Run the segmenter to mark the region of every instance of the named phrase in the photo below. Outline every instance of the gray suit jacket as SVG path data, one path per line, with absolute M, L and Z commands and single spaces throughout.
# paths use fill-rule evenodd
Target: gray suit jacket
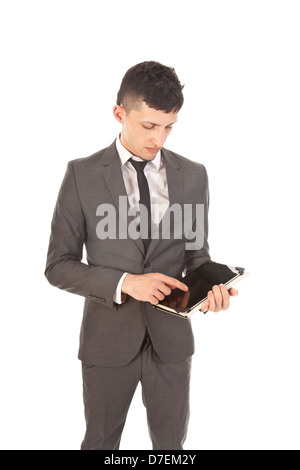
M 127 196 L 122 176 L 120 160 L 114 143 L 110 146 L 89 157 L 70 161 L 60 191 L 54 212 L 45 274 L 50 284 L 64 290 L 85 297 L 84 311 L 80 336 L 79 359 L 87 363 L 115 367 L 124 365 L 131 361 L 140 348 L 147 326 L 153 345 L 161 359 L 168 363 L 182 361 L 194 353 L 194 341 L 190 320 L 181 319 L 157 310 L 150 304 L 138 301 L 128 296 L 125 302 L 120 305 L 114 304 L 113 299 L 119 280 L 124 272 L 138 274 L 158 272 L 174 277 L 179 277 L 184 269 L 188 271 L 210 260 L 207 241 L 208 182 L 206 170 L 203 165 L 193 162 L 166 149 L 162 149 L 162 156 L 165 163 L 169 193 L 170 204 L 204 204 L 205 212 L 205 237 L 203 249 L 186 251 L 186 239 L 153 239 L 145 256 L 142 239 L 99 239 L 95 230 L 100 218 L 96 214 L 97 207 L 103 203 L 113 204 L 116 209 L 118 234 L 119 224 L 130 223 L 130 218 L 126 221 L 127 214 L 118 212 L 119 196 Z M 82 262 L 83 245 L 86 246 L 87 264 Z

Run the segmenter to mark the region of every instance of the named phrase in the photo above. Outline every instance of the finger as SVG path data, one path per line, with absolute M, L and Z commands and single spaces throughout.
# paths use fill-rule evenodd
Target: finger
M 183 291 L 187 291 L 189 290 L 188 286 L 181 282 L 175 279 L 174 281 L 169 281 L 164 283 L 172 289 L 176 289 L 177 288 Z
M 167 285 L 173 289 L 178 288 L 184 291 L 186 291 L 188 290 L 188 286 L 187 286 L 182 282 L 174 278 L 161 274 L 160 275 L 160 279 L 163 283 Z
M 229 291 L 228 290 L 230 296 L 237 296 L 238 294 L 238 290 L 234 288 L 230 288 Z
M 172 292 L 170 287 L 164 283 L 163 282 L 159 282 L 156 287 L 157 287 L 158 290 L 162 292 L 165 296 L 172 294 L 170 293 Z
M 159 302 L 157 298 L 155 296 L 151 295 L 150 295 L 148 299 L 146 301 L 150 302 L 153 305 L 157 305 Z
M 215 311 L 216 306 L 215 302 L 215 298 L 213 292 L 214 291 L 209 291 L 207 297 L 208 297 L 209 305 L 209 311 Z
M 219 285 L 219 286 L 222 297 L 222 308 L 223 310 L 227 310 L 229 308 L 230 302 L 229 297 L 230 299 L 229 293 L 226 287 L 222 284 Z
M 203 312 L 207 312 L 209 310 L 210 304 L 209 306 L 209 301 L 207 300 L 204 302 L 203 303 L 200 310 Z
M 216 285 L 212 287 L 215 303 L 215 307 L 214 311 L 217 312 L 219 312 L 222 308 L 222 294 L 220 289 L 218 285 Z
M 157 289 L 157 291 L 156 289 L 153 293 L 153 296 L 157 298 L 160 301 L 164 299 L 165 297 L 165 296 L 161 291 Z

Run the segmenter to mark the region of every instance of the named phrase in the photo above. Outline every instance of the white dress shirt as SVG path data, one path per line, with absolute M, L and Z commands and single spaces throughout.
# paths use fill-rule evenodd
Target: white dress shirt
M 153 160 L 148 162 L 144 169 L 144 173 L 148 181 L 150 196 L 152 224 L 154 225 L 158 225 L 169 206 L 169 197 L 166 172 L 165 166 L 162 158 L 161 151 L 159 151 Z M 135 210 L 138 210 L 139 200 L 139 189 L 136 170 L 128 160 L 132 158 L 137 161 L 143 161 L 143 160 L 133 155 L 121 144 L 120 137 L 118 137 L 116 141 L 116 146 L 121 162 L 121 169 L 126 190 L 130 207 Z M 114 297 L 114 302 L 119 304 L 122 303 L 121 294 L 121 289 L 123 281 L 127 273 L 124 273 L 119 282 Z

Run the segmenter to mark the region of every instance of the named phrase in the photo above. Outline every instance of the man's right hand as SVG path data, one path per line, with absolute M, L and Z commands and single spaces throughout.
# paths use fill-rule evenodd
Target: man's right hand
M 151 304 L 156 305 L 165 298 L 165 296 L 170 294 L 172 289 L 179 288 L 185 292 L 188 291 L 188 287 L 183 283 L 174 278 L 165 275 L 160 273 L 148 273 L 146 274 L 137 275 L 131 274 L 127 274 L 122 285 L 122 293 L 126 294 L 140 301 L 150 302 Z

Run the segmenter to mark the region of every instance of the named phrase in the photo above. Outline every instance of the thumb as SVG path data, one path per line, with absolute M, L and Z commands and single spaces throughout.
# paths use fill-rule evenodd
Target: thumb
M 230 288 L 229 291 L 228 290 L 230 296 L 237 296 L 238 294 L 238 290 L 234 288 Z

